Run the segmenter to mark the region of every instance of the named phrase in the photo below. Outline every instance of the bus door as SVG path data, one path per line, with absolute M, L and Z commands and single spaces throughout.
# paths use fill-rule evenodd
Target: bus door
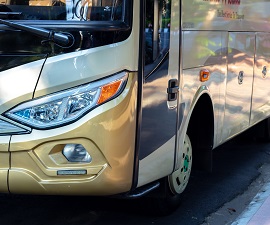
M 228 63 L 227 82 L 226 97 L 225 112 L 225 116 L 223 130 L 223 141 L 239 133 L 248 127 L 249 125 L 251 102 L 252 85 L 253 79 L 254 56 L 255 42 L 255 33 L 241 32 L 242 33 L 234 32 L 229 33 L 228 54 Z
M 167 175 L 173 171 L 175 148 L 177 112 L 178 73 L 179 43 L 178 45 L 179 35 L 179 31 L 170 42 L 170 35 L 175 35 L 170 21 L 173 9 L 172 5 L 173 1 L 152 0 L 146 1 L 145 32 L 145 58 L 143 92 L 142 110 L 141 133 L 139 158 L 140 162 L 139 175 L 139 186 L 156 179 Z M 173 44 L 173 48 L 169 47 Z

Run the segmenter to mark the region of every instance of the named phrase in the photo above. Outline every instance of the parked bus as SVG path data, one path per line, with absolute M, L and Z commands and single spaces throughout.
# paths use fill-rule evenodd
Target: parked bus
M 189 180 L 192 166 L 211 171 L 212 163 L 212 150 L 228 140 L 257 124 L 264 133 L 265 137 L 269 137 L 270 94 L 269 87 L 270 24 L 269 1 L 265 0 L 63 0 L 0 0 L 0 189 L 1 193 L 34 194 L 112 196 L 134 198 L 146 195 L 152 198 L 157 208 L 168 212 L 176 207 L 180 200 L 180 195 L 185 189 Z

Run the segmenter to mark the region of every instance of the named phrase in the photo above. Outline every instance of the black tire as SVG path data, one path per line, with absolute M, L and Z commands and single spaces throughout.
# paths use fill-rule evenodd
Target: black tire
M 150 194 L 152 195 L 151 196 L 146 198 L 147 203 L 146 201 L 147 212 L 152 214 L 154 216 L 167 216 L 174 212 L 178 207 L 181 202 L 181 195 L 179 194 L 173 194 L 169 186 L 168 177 L 165 177 L 167 178 L 163 178 L 160 182 L 161 182 L 159 189 Z

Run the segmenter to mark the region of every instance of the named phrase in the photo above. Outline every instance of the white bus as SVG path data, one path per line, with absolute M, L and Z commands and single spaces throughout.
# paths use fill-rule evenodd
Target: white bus
M 158 209 L 168 212 L 176 207 L 188 183 L 192 166 L 202 169 L 211 170 L 213 149 L 256 124 L 260 124 L 264 136 L 269 138 L 270 92 L 269 86 L 270 48 L 269 1 L 264 0 L 58 0 L 1 0 L 0 9 L 0 191 L 5 193 L 71 195 L 116 196 L 133 198 L 145 195 L 152 197 Z

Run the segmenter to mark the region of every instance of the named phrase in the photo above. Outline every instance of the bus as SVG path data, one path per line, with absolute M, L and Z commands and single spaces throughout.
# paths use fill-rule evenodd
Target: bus
M 22 194 L 111 196 L 127 198 L 149 197 L 157 209 L 166 213 L 176 208 L 180 201 L 181 194 L 187 187 L 192 167 L 208 171 L 212 170 L 212 150 L 244 131 L 256 125 L 265 138 L 269 138 L 270 95 L 269 86 L 270 49 L 269 0 L 0 0 L 0 189 L 2 193 Z

